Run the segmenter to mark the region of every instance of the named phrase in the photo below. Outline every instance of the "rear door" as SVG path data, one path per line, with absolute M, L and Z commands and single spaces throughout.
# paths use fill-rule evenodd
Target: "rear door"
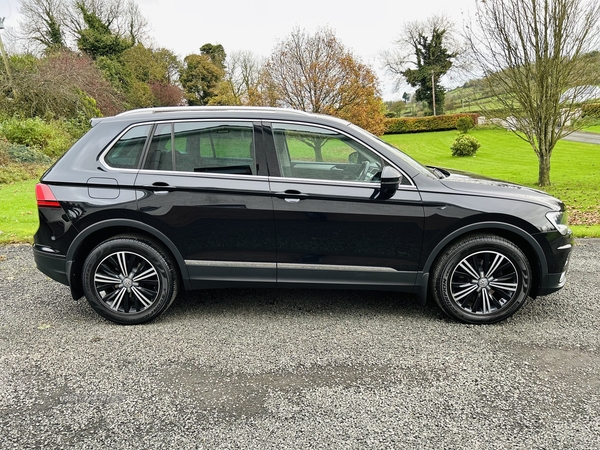
M 268 283 L 274 282 L 276 275 L 276 248 L 272 202 L 263 154 L 256 151 L 262 137 L 261 129 L 250 121 L 230 121 L 201 120 L 156 123 L 145 161 L 136 181 L 138 192 L 138 210 L 144 221 L 161 231 L 173 241 L 183 256 L 193 288 L 201 288 L 224 285 L 229 286 Z
M 294 286 L 310 285 L 317 286 L 328 283 L 344 286 L 382 287 L 410 291 L 413 287 L 420 255 L 423 230 L 423 211 L 420 195 L 407 177 L 393 198 L 386 200 L 378 199 L 380 171 L 388 162 L 374 151 L 355 139 L 335 129 L 300 124 L 272 122 L 274 157 L 269 161 L 277 160 L 277 166 L 271 169 L 270 185 L 273 196 L 277 242 L 278 283 Z

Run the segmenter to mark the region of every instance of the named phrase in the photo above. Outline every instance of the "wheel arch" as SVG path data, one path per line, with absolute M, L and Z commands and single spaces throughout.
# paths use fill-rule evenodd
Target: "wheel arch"
M 421 284 L 418 294 L 422 302 L 426 300 L 429 287 L 429 275 L 437 261 L 447 248 L 459 240 L 470 235 L 483 233 L 492 234 L 502 237 L 512 242 L 520 248 L 528 259 L 533 272 L 534 279 L 531 287 L 530 296 L 536 297 L 542 279 L 548 275 L 548 268 L 546 258 L 542 248 L 538 242 L 527 232 L 516 226 L 500 222 L 487 221 L 468 225 L 458 229 L 446 236 L 440 241 L 436 245 L 429 255 L 424 264 Z
M 172 241 L 161 232 L 150 226 L 130 219 L 111 219 L 99 222 L 88 227 L 78 234 L 71 244 L 66 255 L 66 269 L 67 277 L 73 298 L 79 299 L 84 295 L 80 277 L 84 259 L 95 246 L 107 239 L 122 234 L 135 234 L 144 236 L 159 245 L 175 262 L 178 273 L 186 290 L 191 289 L 186 265 L 179 251 Z

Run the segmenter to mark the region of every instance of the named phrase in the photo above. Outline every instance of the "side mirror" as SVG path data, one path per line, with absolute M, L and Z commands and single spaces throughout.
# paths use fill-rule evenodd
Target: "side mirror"
M 348 155 L 348 163 L 353 164 L 355 165 L 359 163 L 359 156 L 358 152 L 353 152 Z
M 385 166 L 381 173 L 381 184 L 380 193 L 378 199 L 386 200 L 394 196 L 400 184 L 402 177 L 401 173 L 394 168 L 389 166 Z

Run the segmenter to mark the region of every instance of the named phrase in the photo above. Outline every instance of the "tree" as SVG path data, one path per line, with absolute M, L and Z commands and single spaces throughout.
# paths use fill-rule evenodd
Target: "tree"
M 328 114 L 349 120 L 377 135 L 383 132 L 383 115 L 384 107 L 381 99 L 376 75 L 370 68 L 357 60 L 337 39 L 330 29 L 322 29 L 311 35 L 297 28 L 286 40 L 279 42 L 269 59 L 263 72 L 262 88 L 265 103 L 273 103 L 278 106 L 289 107 L 309 112 Z
M 226 52 L 221 44 L 214 45 L 209 43 L 203 45 L 200 49 L 201 54 L 209 56 L 211 62 L 224 71 L 225 68 Z
M 64 28 L 65 10 L 65 5 L 63 0 L 21 0 L 20 12 L 24 19 L 20 23 L 21 36 L 36 43 L 44 50 L 48 50 L 59 49 L 65 47 L 65 32 Z
M 558 140 L 572 131 L 565 127 L 576 115 L 575 107 L 582 93 L 597 75 L 587 70 L 583 57 L 587 51 L 598 48 L 599 36 L 596 27 L 600 17 L 600 4 L 594 1 L 578 0 L 487 0 L 478 4 L 476 15 L 477 27 L 471 28 L 468 35 L 472 50 L 477 62 L 484 74 L 488 87 L 505 110 L 513 117 L 517 135 L 529 143 L 537 155 L 539 163 L 538 182 L 540 186 L 550 186 L 550 163 L 552 152 Z M 577 87 L 567 91 L 572 85 Z
M 424 102 L 429 106 L 430 114 L 443 114 L 445 90 L 440 83 L 440 79 L 453 67 L 454 61 L 463 52 L 453 36 L 453 26 L 444 16 L 434 16 L 424 22 L 411 22 L 406 24 L 402 34 L 396 43 L 397 50 L 384 54 L 384 63 L 386 70 L 396 78 L 397 89 L 406 81 L 410 86 L 416 87 L 415 100 Z
M 120 61 L 133 79 L 132 87 L 128 99 L 132 107 L 157 106 L 175 106 L 182 104 L 183 94 L 182 89 L 173 84 L 176 78 L 176 74 L 181 65 L 176 55 L 166 49 L 157 49 L 148 48 L 139 43 L 121 53 Z
M 41 58 L 30 55 L 15 55 L 11 59 L 14 81 L 20 96 L 10 100 L 0 95 L 0 109 L 6 113 L 23 117 L 40 117 L 48 119 L 66 118 L 86 120 L 99 114 L 112 115 L 123 111 L 123 99 L 103 77 L 102 73 L 88 56 L 76 54 L 67 50 L 53 52 Z
M 110 28 L 110 22 L 104 22 L 98 14 L 88 9 L 84 2 L 78 2 L 77 6 L 82 16 L 86 27 L 82 29 L 78 32 L 79 36 L 77 42 L 78 48 L 94 59 L 101 57 L 113 58 L 118 56 L 126 50 L 134 45 L 133 38 L 122 37 L 114 33 Z
M 129 41 L 132 45 L 138 42 L 143 42 L 147 36 L 149 26 L 147 20 L 142 14 L 134 0 L 64 0 L 71 2 L 66 9 L 65 27 L 74 41 L 78 41 L 81 37 L 83 31 L 89 28 L 89 23 L 83 11 L 88 15 L 92 15 L 114 36 L 121 39 Z
M 184 57 L 184 64 L 179 79 L 183 89 L 185 98 L 190 106 L 199 105 L 208 105 L 211 98 L 217 95 L 217 88 L 224 75 L 224 70 L 213 62 L 210 56 L 206 54 L 192 54 Z
M 231 54 L 225 59 L 225 76 L 217 90 L 217 95 L 211 100 L 211 104 L 230 105 L 263 105 L 263 99 L 261 93 L 261 74 L 264 64 L 263 60 L 258 56 L 249 51 L 238 51 Z
M 402 114 L 406 106 L 405 102 L 402 100 L 398 100 L 400 101 L 389 101 L 385 102 L 387 113 L 386 112 L 386 117 L 401 117 Z

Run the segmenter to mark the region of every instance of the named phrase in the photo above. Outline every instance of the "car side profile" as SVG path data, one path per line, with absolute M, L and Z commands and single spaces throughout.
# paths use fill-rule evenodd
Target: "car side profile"
M 33 253 L 38 268 L 51 278 L 69 286 L 75 300 L 85 296 L 92 308 L 105 318 L 124 325 L 148 322 L 163 313 L 181 290 L 244 287 L 375 289 L 417 294 L 422 301 L 431 296 L 446 314 L 465 323 L 494 323 L 513 315 L 528 298 L 546 295 L 564 287 L 573 240 L 563 203 L 543 192 L 513 184 L 421 165 L 394 147 L 349 122 L 331 117 L 285 109 L 244 107 L 177 107 L 136 110 L 92 121 L 92 129 L 43 175 L 36 188 L 40 225 L 34 238 Z

